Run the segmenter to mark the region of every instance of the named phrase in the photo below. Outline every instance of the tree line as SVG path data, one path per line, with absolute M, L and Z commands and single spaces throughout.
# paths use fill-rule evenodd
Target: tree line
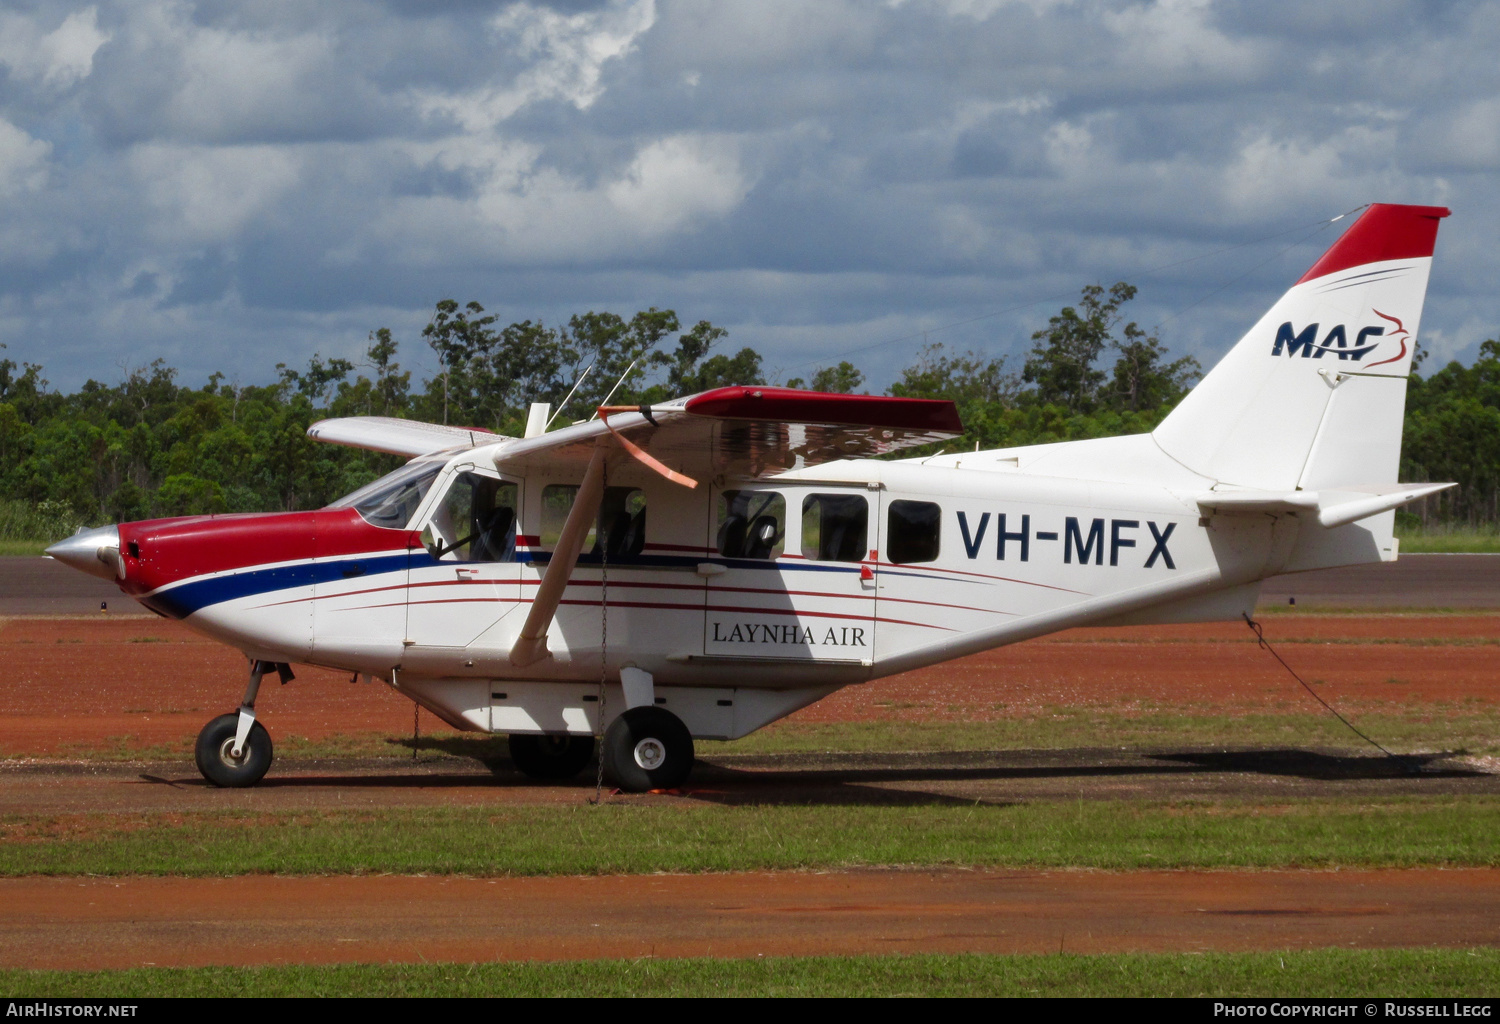
M 0 358 L 0 500 L 39 511 L 40 530 L 61 537 L 79 525 L 187 514 L 317 508 L 400 464 L 395 457 L 310 442 L 304 432 L 318 418 L 376 414 L 471 426 L 518 436 L 533 401 L 560 406 L 558 424 L 586 417 L 599 403 L 644 404 L 731 384 L 775 384 L 841 393 L 867 392 L 865 373 L 846 359 L 803 377 L 771 381 L 758 352 L 725 344 L 729 332 L 703 319 L 686 329 L 674 311 L 651 308 L 630 316 L 590 311 L 554 325 L 531 320 L 503 325 L 478 302 L 439 301 L 420 337 L 436 356 L 438 371 L 417 383 L 398 361 L 399 345 L 388 328 L 372 330 L 363 362 L 313 355 L 303 369 L 278 364 L 274 381 L 244 385 L 215 372 L 201 388 L 180 384 L 177 371 L 160 360 L 128 371 L 117 385 L 90 380 L 70 395 L 50 388 L 41 365 Z M 968 430 L 961 443 L 988 448 L 1151 431 L 1200 376 L 1202 367 L 1190 356 L 1173 358 L 1158 338 L 1124 316 L 1136 289 L 1123 281 L 1108 288 L 1092 284 L 1031 336 L 1032 346 L 1017 368 L 1001 357 L 930 344 L 919 349 L 885 394 L 954 400 Z M 1409 390 L 1402 479 L 1457 479 L 1461 487 L 1429 502 L 1422 515 L 1446 522 L 1492 524 L 1500 520 L 1500 341 L 1486 341 L 1472 367 L 1451 363 L 1425 378 L 1415 373 Z

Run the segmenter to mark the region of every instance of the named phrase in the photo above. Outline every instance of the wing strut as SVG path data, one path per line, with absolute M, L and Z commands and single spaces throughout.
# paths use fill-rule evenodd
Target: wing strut
M 523 626 L 508 658 L 515 667 L 525 667 L 551 655 L 547 647 L 547 631 L 578 560 L 590 521 L 597 516 L 603 493 L 604 467 L 608 452 L 606 445 L 598 444 L 595 449 Z

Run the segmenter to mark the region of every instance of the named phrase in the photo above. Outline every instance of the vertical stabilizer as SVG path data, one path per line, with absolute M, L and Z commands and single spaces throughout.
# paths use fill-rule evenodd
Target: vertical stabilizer
M 1182 401 L 1152 434 L 1161 449 L 1188 468 L 1225 484 L 1269 490 L 1387 484 L 1396 482 L 1406 387 L 1440 218 L 1449 215 L 1447 208 L 1378 204 L 1371 206 Z

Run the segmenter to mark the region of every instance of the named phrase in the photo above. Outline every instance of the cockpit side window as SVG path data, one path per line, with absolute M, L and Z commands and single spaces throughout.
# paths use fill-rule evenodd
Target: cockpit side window
M 433 548 L 438 558 L 451 561 L 493 562 L 514 562 L 517 521 L 518 488 L 517 484 L 465 471 L 457 475 L 433 514 L 429 526 Z
M 441 460 L 411 463 L 345 496 L 327 507 L 331 509 L 352 507 L 370 524 L 381 528 L 401 529 L 406 527 L 444 465 Z

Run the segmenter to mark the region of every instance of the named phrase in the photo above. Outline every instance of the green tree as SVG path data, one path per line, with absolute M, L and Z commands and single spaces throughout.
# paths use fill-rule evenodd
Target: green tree
M 1125 340 L 1114 345 L 1120 354 L 1113 370 L 1112 380 L 1103 390 L 1102 397 L 1106 405 L 1115 410 L 1136 412 L 1175 405 L 1202 374 L 1202 368 L 1194 356 L 1188 355 L 1166 363 L 1167 351 L 1155 336 L 1149 336 L 1133 322 L 1124 327 Z
M 807 388 L 813 391 L 827 393 L 852 394 L 865 383 L 864 373 L 847 360 L 830 367 L 821 367 L 815 371 L 810 383 L 806 383 L 802 378 L 791 378 L 785 383 L 788 388 Z
M 402 372 L 399 363 L 395 362 L 397 347 L 389 329 L 382 327 L 371 333 L 367 353 L 375 372 L 374 389 L 375 400 L 370 410 L 374 414 L 388 416 L 400 416 L 406 411 L 407 397 L 410 387 L 411 371 Z
M 643 381 L 650 365 L 649 357 L 663 338 L 680 327 L 676 312 L 652 308 L 638 313 L 628 322 L 616 314 L 592 312 L 570 317 L 564 343 L 576 353 L 577 370 L 592 365 L 592 370 L 579 388 L 574 400 L 578 407 L 591 411 L 607 399 L 614 404 L 631 404 L 640 401 L 637 385 Z
M 1414 372 L 1409 383 L 1401 466 L 1401 479 L 1457 482 L 1459 487 L 1422 500 L 1414 509 L 1419 518 L 1476 525 L 1500 521 L 1500 340 L 1490 339 L 1481 344 L 1478 357 L 1469 368 L 1453 361 L 1425 379 Z
M 455 300 L 446 299 L 438 301 L 433 318 L 421 333 L 438 357 L 440 367 L 442 424 L 449 423 L 455 397 L 463 410 L 467 413 L 474 384 L 472 368 L 477 361 L 482 365 L 497 340 L 497 334 L 490 327 L 498 320 L 494 315 L 484 316 L 484 307 L 472 300 L 461 310 Z
M 1049 319 L 1048 326 L 1032 335 L 1034 345 L 1023 367 L 1022 379 L 1033 386 L 1035 400 L 1042 403 L 1055 403 L 1073 412 L 1087 412 L 1094 406 L 1099 388 L 1105 379 L 1105 373 L 1094 366 L 1100 355 L 1114 341 L 1112 330 L 1119 319 L 1118 308 L 1136 294 L 1136 287 L 1120 281 L 1107 291 L 1100 285 L 1085 286 L 1076 307 L 1068 306 Z
M 902 371 L 901 378 L 890 387 L 889 394 L 900 397 L 939 398 L 951 400 L 960 406 L 982 404 L 1013 405 L 1020 391 L 1020 383 L 1013 374 L 1005 371 L 1005 356 L 987 358 L 973 351 L 957 355 L 948 355 L 942 343 L 932 343 L 919 352 L 917 360 Z

